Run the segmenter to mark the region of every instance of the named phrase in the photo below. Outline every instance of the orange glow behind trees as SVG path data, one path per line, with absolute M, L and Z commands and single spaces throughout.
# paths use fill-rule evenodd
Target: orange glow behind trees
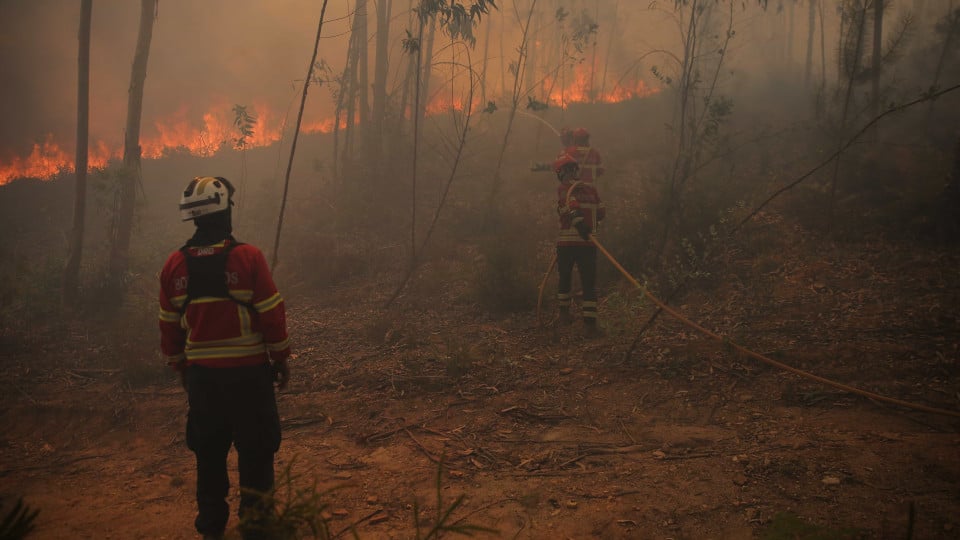
M 199 120 L 190 117 L 186 107 L 171 116 L 145 124 L 141 141 L 143 159 L 158 159 L 172 152 L 185 152 L 197 156 L 211 156 L 223 150 L 235 150 L 239 134 L 233 123 L 232 105 L 224 102 L 213 106 Z M 59 173 L 73 171 L 72 149 L 53 139 L 53 135 L 47 135 L 42 142 L 35 143 L 29 155 L 0 162 L 0 186 L 18 178 L 50 179 Z M 587 70 L 576 69 L 574 80 L 563 89 L 556 87 L 550 92 L 549 106 L 564 108 L 576 103 L 614 103 L 650 96 L 660 90 L 648 87 L 642 80 L 629 81 L 626 85 L 616 85 L 591 98 Z M 256 119 L 252 136 L 245 138 L 245 148 L 267 147 L 281 140 L 286 119 L 264 104 L 254 104 L 250 109 Z M 91 143 L 89 165 L 90 170 L 105 168 L 111 160 L 119 159 L 122 155 L 122 143 L 99 140 Z M 462 99 L 451 102 L 450 92 L 437 92 L 426 108 L 428 114 L 441 114 L 452 109 L 462 111 L 465 107 Z M 301 129 L 306 134 L 333 132 L 333 117 L 319 120 L 305 120 Z M 541 87 L 547 89 L 553 86 L 548 79 Z M 483 105 L 478 100 L 473 109 L 478 111 Z

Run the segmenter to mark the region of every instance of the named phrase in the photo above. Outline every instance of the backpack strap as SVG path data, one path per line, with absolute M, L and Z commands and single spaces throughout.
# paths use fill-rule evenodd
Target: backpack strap
M 243 244 L 238 242 L 228 242 L 220 252 L 207 255 L 194 256 L 191 252 L 189 244 L 182 246 L 179 251 L 184 255 L 187 265 L 188 273 L 187 296 L 180 309 L 181 316 L 185 313 L 188 305 L 197 298 L 204 297 L 226 298 L 249 309 L 253 315 L 257 313 L 254 304 L 237 299 L 230 293 L 225 276 L 227 260 L 234 247 Z

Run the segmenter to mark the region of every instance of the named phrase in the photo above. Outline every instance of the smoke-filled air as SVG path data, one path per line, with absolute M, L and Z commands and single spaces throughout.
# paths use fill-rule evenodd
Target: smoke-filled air
M 952 539 L 960 532 L 960 136 L 960 5 L 954 0 L 676 0 L 0 0 L 0 386 L 0 538 L 442 538 L 897 538 Z

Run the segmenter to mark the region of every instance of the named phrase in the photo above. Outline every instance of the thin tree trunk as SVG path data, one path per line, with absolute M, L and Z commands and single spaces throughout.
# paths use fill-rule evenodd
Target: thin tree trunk
M 501 81 L 501 96 L 505 98 L 508 96 L 507 81 L 507 75 L 509 72 L 509 67 L 507 63 L 504 47 L 504 33 L 503 28 L 499 28 L 498 37 L 499 35 L 499 48 L 501 64 L 500 74 L 501 73 L 500 79 Z
M 423 35 L 426 22 L 423 18 L 425 14 L 421 13 L 418 17 L 418 27 L 415 69 L 414 101 L 412 110 L 413 130 L 413 142 L 411 176 L 411 251 L 410 264 L 414 266 L 417 256 L 416 233 L 417 215 L 416 209 L 417 203 L 417 175 L 419 136 L 421 113 L 421 80 L 423 60 Z
M 372 127 L 370 123 L 370 95 L 369 72 L 369 33 L 367 0 L 357 0 L 357 12 L 356 17 L 359 23 L 359 32 L 357 38 L 357 58 L 358 64 L 357 69 L 358 93 L 357 118 L 358 124 L 357 129 L 360 152 L 367 152 L 371 145 Z
M 811 83 L 812 71 L 813 44 L 815 32 L 817 0 L 808 0 L 809 11 L 808 14 L 808 28 L 804 76 L 804 83 L 805 87 L 809 88 Z
M 788 0 L 787 19 L 786 50 L 786 57 L 787 63 L 792 73 L 794 63 L 793 52 L 795 38 L 794 34 L 795 30 L 795 12 L 796 0 Z
M 872 84 L 871 107 L 874 116 L 879 115 L 880 109 L 880 89 L 882 62 L 882 50 L 883 26 L 884 4 L 884 0 L 873 0 L 874 4 L 874 18 L 873 41 L 872 64 Z
M 488 22 L 485 29 L 484 45 L 483 58 L 480 82 L 481 102 L 485 108 L 487 101 L 487 90 L 486 81 L 487 69 L 489 61 L 489 48 L 492 23 Z
M 81 0 L 81 12 L 78 41 L 78 90 L 77 113 L 77 137 L 75 161 L 75 192 L 73 226 L 70 237 L 69 251 L 63 277 L 62 301 L 64 306 L 72 308 L 78 305 L 79 274 L 84 234 L 86 202 L 86 182 L 88 158 L 89 94 L 90 50 L 92 9 L 92 0 Z
M 948 54 L 951 49 L 955 35 L 959 25 L 960 10 L 951 10 L 947 15 L 946 19 L 948 32 L 944 39 L 931 87 L 936 88 L 939 86 L 940 78 Z M 928 127 L 932 125 L 931 121 L 934 110 L 935 101 L 931 101 L 927 113 L 927 120 L 926 124 Z
M 125 287 L 125 276 L 129 266 L 129 248 L 136 202 L 136 190 L 140 180 L 141 149 L 139 142 L 144 89 L 154 21 L 157 7 L 157 0 L 141 0 L 141 12 L 138 39 L 131 72 L 124 143 L 123 168 L 120 176 L 119 199 L 111 252 L 109 272 L 111 289 L 116 302 L 122 298 Z
M 493 180 L 486 207 L 485 229 L 488 229 L 492 217 L 491 212 L 497 207 L 495 203 L 502 181 L 501 170 L 504 158 L 508 145 L 513 123 L 516 117 L 520 101 L 525 64 L 525 58 L 527 54 L 529 32 L 533 14 L 538 0 L 533 0 L 528 13 L 526 23 L 522 28 L 522 36 L 517 61 L 513 90 L 511 96 L 511 107 L 496 167 L 494 171 Z
M 611 25 L 610 34 L 610 38 L 604 60 L 603 73 L 602 71 L 600 96 L 602 97 L 606 92 L 606 84 L 609 62 L 613 55 L 614 47 L 614 42 L 617 36 L 617 26 L 619 11 L 620 0 L 617 0 L 614 6 L 614 12 Z M 613 91 L 617 91 L 615 87 Z
M 419 95 L 420 93 L 419 105 L 417 111 L 419 124 L 422 125 L 424 120 L 427 106 L 429 102 L 432 70 L 433 64 L 433 52 L 437 26 L 437 21 L 432 17 L 427 23 L 429 27 L 427 35 L 425 39 L 425 46 L 420 61 L 419 69 L 421 73 L 420 85 Z M 420 45 L 424 45 L 422 41 Z
M 590 78 L 589 83 L 588 98 L 590 102 L 594 102 L 596 100 L 595 85 L 595 80 L 597 68 L 597 56 L 598 40 L 595 34 L 593 37 L 592 51 L 592 55 L 590 63 Z M 597 0 L 595 7 L 595 21 L 599 21 L 599 0 Z
M 820 27 L 820 41 L 821 63 L 821 75 L 820 79 L 821 91 L 821 95 L 825 92 L 826 86 L 826 75 L 827 69 L 825 40 L 825 20 L 823 10 L 823 1 L 817 3 Z
M 355 13 L 351 37 L 349 42 L 347 60 L 344 78 L 344 101 L 346 109 L 344 135 L 344 141 L 342 155 L 342 162 L 345 167 L 349 167 L 353 160 L 357 116 L 358 80 L 358 67 L 361 48 L 365 47 L 365 39 L 360 35 L 359 16 Z
M 372 144 L 372 154 L 376 164 L 382 163 L 383 149 L 384 119 L 386 111 L 386 81 L 388 69 L 388 59 L 389 27 L 392 8 L 392 0 L 379 0 L 376 4 L 377 21 L 376 53 L 373 88 L 373 120 L 371 140 Z
M 853 98 L 854 79 L 860 70 L 860 60 L 862 59 L 866 26 L 866 6 L 864 3 L 859 10 L 854 13 L 855 18 L 853 22 L 857 28 L 852 30 L 856 32 L 851 59 L 852 64 L 847 67 L 847 73 L 844 73 L 846 85 L 846 90 L 841 115 L 838 138 L 838 147 L 842 146 L 847 126 L 847 120 L 851 103 Z M 834 166 L 831 182 L 828 212 L 828 228 L 832 229 L 835 210 L 835 201 L 840 169 L 843 155 L 838 151 Z M 847 55 L 847 50 L 842 50 L 840 54 Z M 846 45 L 841 44 L 842 49 L 846 49 Z
M 312 55 L 304 82 L 303 90 L 292 140 L 290 154 L 285 174 L 284 187 L 272 255 L 271 271 L 275 270 L 278 260 L 279 247 L 291 172 L 299 133 L 309 85 L 312 78 L 318 52 L 323 23 L 328 0 L 324 0 L 322 7 Z
M 460 134 L 460 138 L 452 168 L 431 221 L 418 251 L 413 253 L 422 253 L 428 244 L 443 209 L 453 182 L 456 178 L 456 174 L 466 145 L 466 139 L 469 133 L 470 122 L 473 114 L 473 107 L 474 95 L 477 84 L 474 80 L 474 73 L 468 49 L 467 53 L 468 59 L 467 69 L 470 80 L 468 97 L 464 112 L 464 123 Z M 406 273 L 397 287 L 385 304 L 384 308 L 390 307 L 404 289 L 418 266 L 418 259 L 415 254 L 411 259 Z M 412 238 L 415 243 L 415 229 Z M 455 110 L 451 109 L 451 114 L 456 114 Z

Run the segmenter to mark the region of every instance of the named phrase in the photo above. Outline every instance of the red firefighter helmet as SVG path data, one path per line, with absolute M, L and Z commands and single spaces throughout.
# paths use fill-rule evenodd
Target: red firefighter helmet
M 553 164 L 553 170 L 558 174 L 566 170 L 571 170 L 575 171 L 579 169 L 579 165 L 576 159 L 568 153 L 562 153 Z
M 581 127 L 574 130 L 573 133 L 574 142 L 577 144 L 587 144 L 589 140 L 590 135 L 588 131 L 584 128 Z

